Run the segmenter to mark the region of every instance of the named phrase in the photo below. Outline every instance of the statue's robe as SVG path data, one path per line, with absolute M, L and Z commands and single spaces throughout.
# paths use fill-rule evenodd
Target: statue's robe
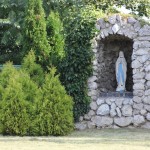
M 126 90 L 125 86 L 126 82 L 126 78 L 127 66 L 126 59 L 125 61 L 124 55 L 122 51 L 120 51 L 119 56 L 116 62 L 116 74 L 117 86 L 118 84 L 116 91 L 121 92 L 125 91 Z

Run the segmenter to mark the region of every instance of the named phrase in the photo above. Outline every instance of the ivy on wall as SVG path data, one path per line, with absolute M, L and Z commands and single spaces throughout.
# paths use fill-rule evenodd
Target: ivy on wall
M 98 11 L 91 11 L 92 9 L 91 7 L 87 7 L 85 8 L 77 11 L 70 13 L 64 22 L 68 22 L 65 24 L 66 34 L 66 46 L 65 48 L 66 56 L 63 61 L 60 65 L 59 67 L 61 74 L 61 79 L 66 88 L 66 89 L 70 95 L 74 98 L 74 115 L 75 121 L 78 121 L 79 117 L 84 114 L 87 113 L 89 105 L 90 99 L 87 94 L 87 81 L 92 72 L 92 62 L 93 54 L 91 48 L 91 39 L 94 37 L 95 33 L 95 21 L 98 16 L 99 15 L 103 15 Z

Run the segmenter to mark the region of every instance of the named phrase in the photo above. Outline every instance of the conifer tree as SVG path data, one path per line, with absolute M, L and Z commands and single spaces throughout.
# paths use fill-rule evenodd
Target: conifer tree
M 41 64 L 44 68 L 45 67 L 51 63 L 49 58 L 51 49 L 50 45 L 48 44 L 46 28 L 45 16 L 44 11 L 42 7 L 42 1 L 40 0 L 28 0 L 28 3 L 26 9 L 24 25 L 24 40 L 23 45 L 24 53 L 26 53 L 31 50 L 33 50 L 35 53 L 37 62 Z
M 40 127 L 39 131 L 41 132 L 40 135 L 65 135 L 69 133 L 73 130 L 73 111 L 72 113 L 73 105 L 72 99 L 70 96 L 66 94 L 65 88 L 61 85 L 59 78 L 56 74 L 55 76 L 56 69 L 54 68 L 53 67 L 50 71 L 50 73 L 46 74 L 45 79 L 45 83 L 44 83 L 42 88 L 43 98 L 42 97 L 43 100 L 39 108 L 38 123 L 40 126 Z
M 61 61 L 64 56 L 65 55 L 64 50 L 65 39 L 63 33 L 64 32 L 62 21 L 61 22 L 60 17 L 58 13 L 58 12 L 51 11 L 49 16 L 48 17 L 46 22 L 47 26 L 46 25 L 47 29 L 48 41 L 51 47 L 51 59 L 54 65 L 57 66 L 60 61 Z

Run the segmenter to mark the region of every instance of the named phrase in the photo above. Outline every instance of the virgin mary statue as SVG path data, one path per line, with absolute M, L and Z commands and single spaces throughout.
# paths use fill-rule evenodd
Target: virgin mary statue
M 119 53 L 119 56 L 116 62 L 116 75 L 117 83 L 117 87 L 116 91 L 120 92 L 124 92 L 126 90 L 125 86 L 126 82 L 126 77 L 127 67 L 127 63 L 124 57 L 124 54 L 121 50 Z

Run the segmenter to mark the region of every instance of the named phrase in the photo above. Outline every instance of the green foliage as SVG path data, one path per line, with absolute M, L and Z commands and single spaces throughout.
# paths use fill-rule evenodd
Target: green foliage
M 52 127 L 52 135 L 65 135 L 71 132 L 73 128 L 73 112 L 72 114 L 73 105 L 72 98 L 66 94 L 65 88 L 61 85 L 60 81 L 58 76 L 55 75 L 56 69 L 54 68 L 52 68 L 49 74 L 46 74 L 45 78 L 45 82 L 42 88 L 43 90 L 43 97 L 44 105 L 47 106 L 47 103 L 50 103 L 49 111 L 51 112 L 52 117 L 51 121 Z
M 47 19 L 47 28 L 48 40 L 51 47 L 51 60 L 53 64 L 54 65 L 58 65 L 58 61 L 59 63 L 64 56 L 64 42 L 63 29 L 63 25 L 60 19 L 58 12 L 54 12 L 52 10 L 48 18 Z
M 24 25 L 24 40 L 23 45 L 25 53 L 26 53 L 31 50 L 33 50 L 35 53 L 36 58 L 39 63 L 44 67 L 46 68 L 47 64 L 48 66 L 50 62 L 49 56 L 51 51 L 51 48 L 49 44 L 48 43 L 46 29 L 46 22 L 44 17 L 45 17 L 44 11 L 42 7 L 42 1 L 40 0 L 28 0 L 28 5 L 26 9 Z
M 64 19 L 65 24 L 66 34 L 67 34 L 66 39 L 66 46 L 65 50 L 66 52 L 66 56 L 63 61 L 60 65 L 61 79 L 66 88 L 67 91 L 69 95 L 71 95 L 74 99 L 74 115 L 75 121 L 77 121 L 81 115 L 87 113 L 89 105 L 90 100 L 87 94 L 87 80 L 90 75 L 91 75 L 92 69 L 92 62 L 93 56 L 91 48 L 91 39 L 94 37 L 95 33 L 95 29 L 94 29 L 96 17 L 103 14 L 99 14 L 97 10 L 92 12 L 92 7 L 88 7 L 77 11 L 78 10 L 71 11 L 67 16 L 65 21 Z
M 31 51 L 28 53 L 29 54 L 25 56 L 22 63 L 22 69 L 30 75 L 31 79 L 35 82 L 40 86 L 41 86 L 44 81 L 44 73 L 42 67 L 38 64 L 36 63 L 36 59 L 35 55 L 33 51 Z
M 27 111 L 28 103 L 24 100 L 26 99 L 24 91 L 21 89 L 23 88 L 21 82 L 19 81 L 21 77 L 19 73 L 20 72 L 15 71 L 10 75 L 13 75 L 13 79 L 11 76 L 8 80 L 7 86 L 2 90 L 1 89 L 2 100 L 0 103 L 1 103 L 1 107 L 2 109 L 0 110 L 1 118 L 1 122 L 3 126 L 2 131 L 3 134 L 18 135 L 25 135 L 29 126 L 30 120 L 29 122 L 29 117 Z M 7 66 L 12 70 L 14 69 L 12 65 L 10 64 L 6 64 L 6 67 L 7 68 Z M 7 73 L 9 73 L 8 69 L 7 69 L 4 69 L 4 74 Z
M 58 76 L 55 76 L 56 69 L 54 68 L 53 67 L 50 71 L 50 73 L 46 74 L 44 83 L 41 90 L 43 95 L 42 100 L 37 103 L 37 112 L 36 123 L 37 131 L 39 131 L 35 134 L 42 135 L 65 135 L 69 133 L 73 130 L 73 113 L 72 111 L 73 107 L 72 98 L 66 94 L 66 92 L 64 88 L 61 84 L 59 80 Z
M 24 59 L 22 67 L 19 70 L 15 69 L 11 63 L 6 63 L 3 69 L 0 73 L 0 133 L 12 135 L 65 135 L 72 131 L 73 127 L 73 116 L 72 109 L 73 105 L 71 97 L 67 95 L 65 89 L 61 84 L 59 78 L 55 75 L 56 69 L 52 68 L 49 73 L 45 75 L 39 64 L 36 64 L 35 60 L 35 56 L 32 50 Z M 43 83 L 42 84 L 40 80 L 42 74 L 42 78 Z

